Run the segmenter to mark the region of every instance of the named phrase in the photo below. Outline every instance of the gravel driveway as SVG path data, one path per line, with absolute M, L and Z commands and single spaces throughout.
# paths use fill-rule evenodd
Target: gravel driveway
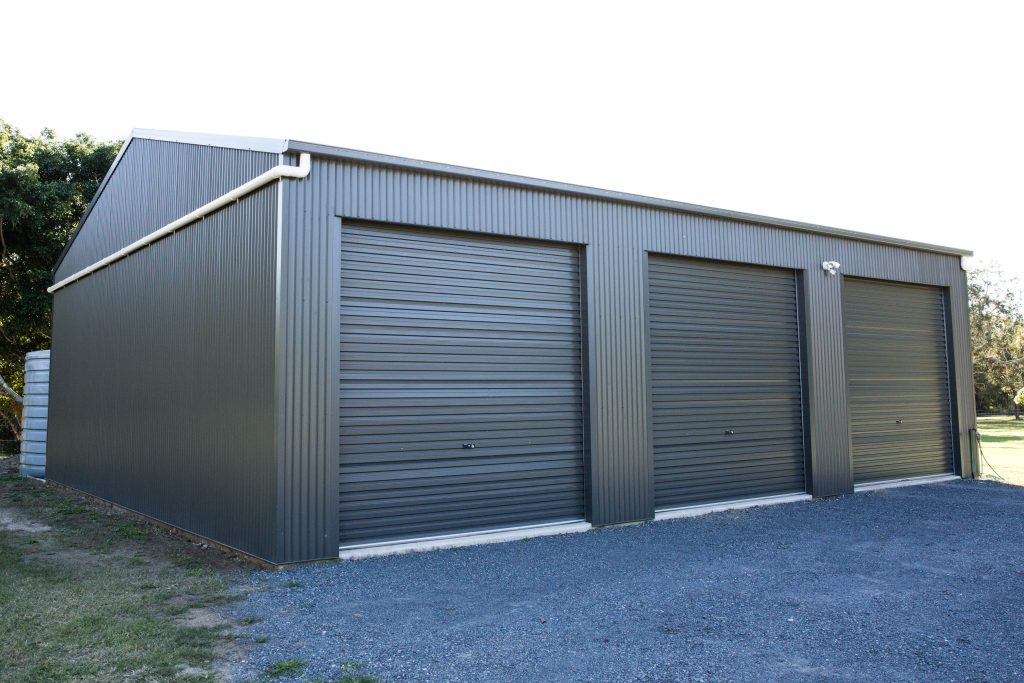
M 254 574 L 254 591 L 237 606 L 237 616 L 262 619 L 246 629 L 256 643 L 238 672 L 241 680 L 256 679 L 274 661 L 298 659 L 306 663 L 305 677 L 332 680 L 356 670 L 384 681 L 1019 681 L 1024 673 L 1024 489 L 980 481 L 959 481 L 854 495 L 503 544 L 302 567 L 283 572 Z

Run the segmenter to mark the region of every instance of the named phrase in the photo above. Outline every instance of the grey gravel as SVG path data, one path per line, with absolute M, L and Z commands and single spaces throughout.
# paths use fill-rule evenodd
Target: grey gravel
M 495 545 L 308 566 L 253 575 L 248 599 L 236 605 L 237 616 L 262 619 L 243 630 L 255 642 L 237 672 L 239 680 L 259 680 L 270 663 L 291 658 L 306 661 L 305 677 L 332 680 L 357 672 L 392 681 L 1024 681 L 1024 489 L 989 482 L 961 481 L 903 488 Z

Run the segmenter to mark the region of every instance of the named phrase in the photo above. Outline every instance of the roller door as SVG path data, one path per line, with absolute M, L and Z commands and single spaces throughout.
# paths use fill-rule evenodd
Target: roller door
M 340 424 L 340 538 L 342 546 L 578 519 L 583 517 L 583 440 L 579 252 L 576 247 L 468 234 L 413 229 L 346 225 L 342 232 Z
M 849 413 L 854 479 L 856 484 L 909 477 L 953 473 L 953 447 L 946 342 L 945 306 L 940 288 L 845 278 L 844 283 L 844 324 Z
M 719 501 L 805 491 L 801 361 L 796 278 L 794 271 L 652 255 L 649 262 L 649 313 L 655 504 L 660 509 Z

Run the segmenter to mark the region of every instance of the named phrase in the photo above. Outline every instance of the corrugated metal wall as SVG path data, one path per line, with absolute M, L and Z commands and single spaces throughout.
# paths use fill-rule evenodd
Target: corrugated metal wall
M 68 276 L 201 206 L 258 175 L 276 164 L 280 155 L 257 152 L 135 138 L 131 140 L 115 170 L 70 246 L 55 275 L 55 282 Z M 88 225 L 103 226 L 100 230 L 88 229 Z
M 819 496 L 852 491 L 843 347 L 841 277 L 827 275 L 819 265 L 826 259 L 842 262 L 842 274 L 936 285 L 950 288 L 961 449 L 965 454 L 967 429 L 973 421 L 964 275 L 958 257 L 715 217 L 523 187 L 486 180 L 339 159 L 319 162 L 313 180 L 325 185 L 319 200 L 332 204 L 308 207 L 311 213 L 329 212 L 340 217 L 563 241 L 584 246 L 589 334 L 589 374 L 591 522 L 602 524 L 648 519 L 653 515 L 652 462 L 646 380 L 645 284 L 647 252 L 758 264 L 800 270 L 805 323 L 811 492 Z M 970 462 L 961 456 L 965 473 L 970 473 Z
M 339 337 L 338 304 L 340 289 L 340 222 L 327 207 L 333 205 L 336 166 L 314 159 L 310 178 L 287 181 L 280 185 L 282 218 L 280 236 L 277 338 L 277 392 L 279 404 L 277 450 L 279 474 L 278 486 L 279 508 L 278 560 L 282 562 L 337 557 L 338 543 L 337 478 L 338 465 L 338 397 Z
M 277 480 L 275 374 L 275 306 L 278 187 L 273 184 L 191 226 L 57 292 L 54 298 L 48 469 L 49 478 L 264 558 L 275 559 Z M 240 171 L 236 166 L 238 154 L 230 150 L 219 159 L 216 149 L 161 145 L 156 157 L 136 140 L 115 175 L 126 174 L 98 201 L 117 221 L 154 227 L 180 210 L 165 207 L 160 197 L 178 194 L 195 199 L 180 205 L 182 214 L 200 199 L 184 186 L 206 182 L 192 175 L 178 188 L 160 168 L 183 168 L 205 158 L 198 170 L 219 178 L 221 169 L 229 180 L 211 183 L 210 195 L 277 162 L 277 155 L 265 154 Z M 105 213 L 94 211 L 71 252 L 77 266 L 122 245 L 116 228 L 108 234 Z M 144 164 L 133 156 L 143 149 Z

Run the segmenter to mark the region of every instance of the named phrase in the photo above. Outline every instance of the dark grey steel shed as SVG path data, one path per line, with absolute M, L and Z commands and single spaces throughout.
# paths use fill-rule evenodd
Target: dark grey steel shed
M 469 534 L 632 522 L 701 504 L 851 493 L 859 485 L 916 477 L 973 476 L 968 436 L 974 424 L 965 280 L 958 249 L 595 189 L 299 142 L 134 130 L 55 268 L 48 478 L 277 564 L 330 557 L 345 550 Z

